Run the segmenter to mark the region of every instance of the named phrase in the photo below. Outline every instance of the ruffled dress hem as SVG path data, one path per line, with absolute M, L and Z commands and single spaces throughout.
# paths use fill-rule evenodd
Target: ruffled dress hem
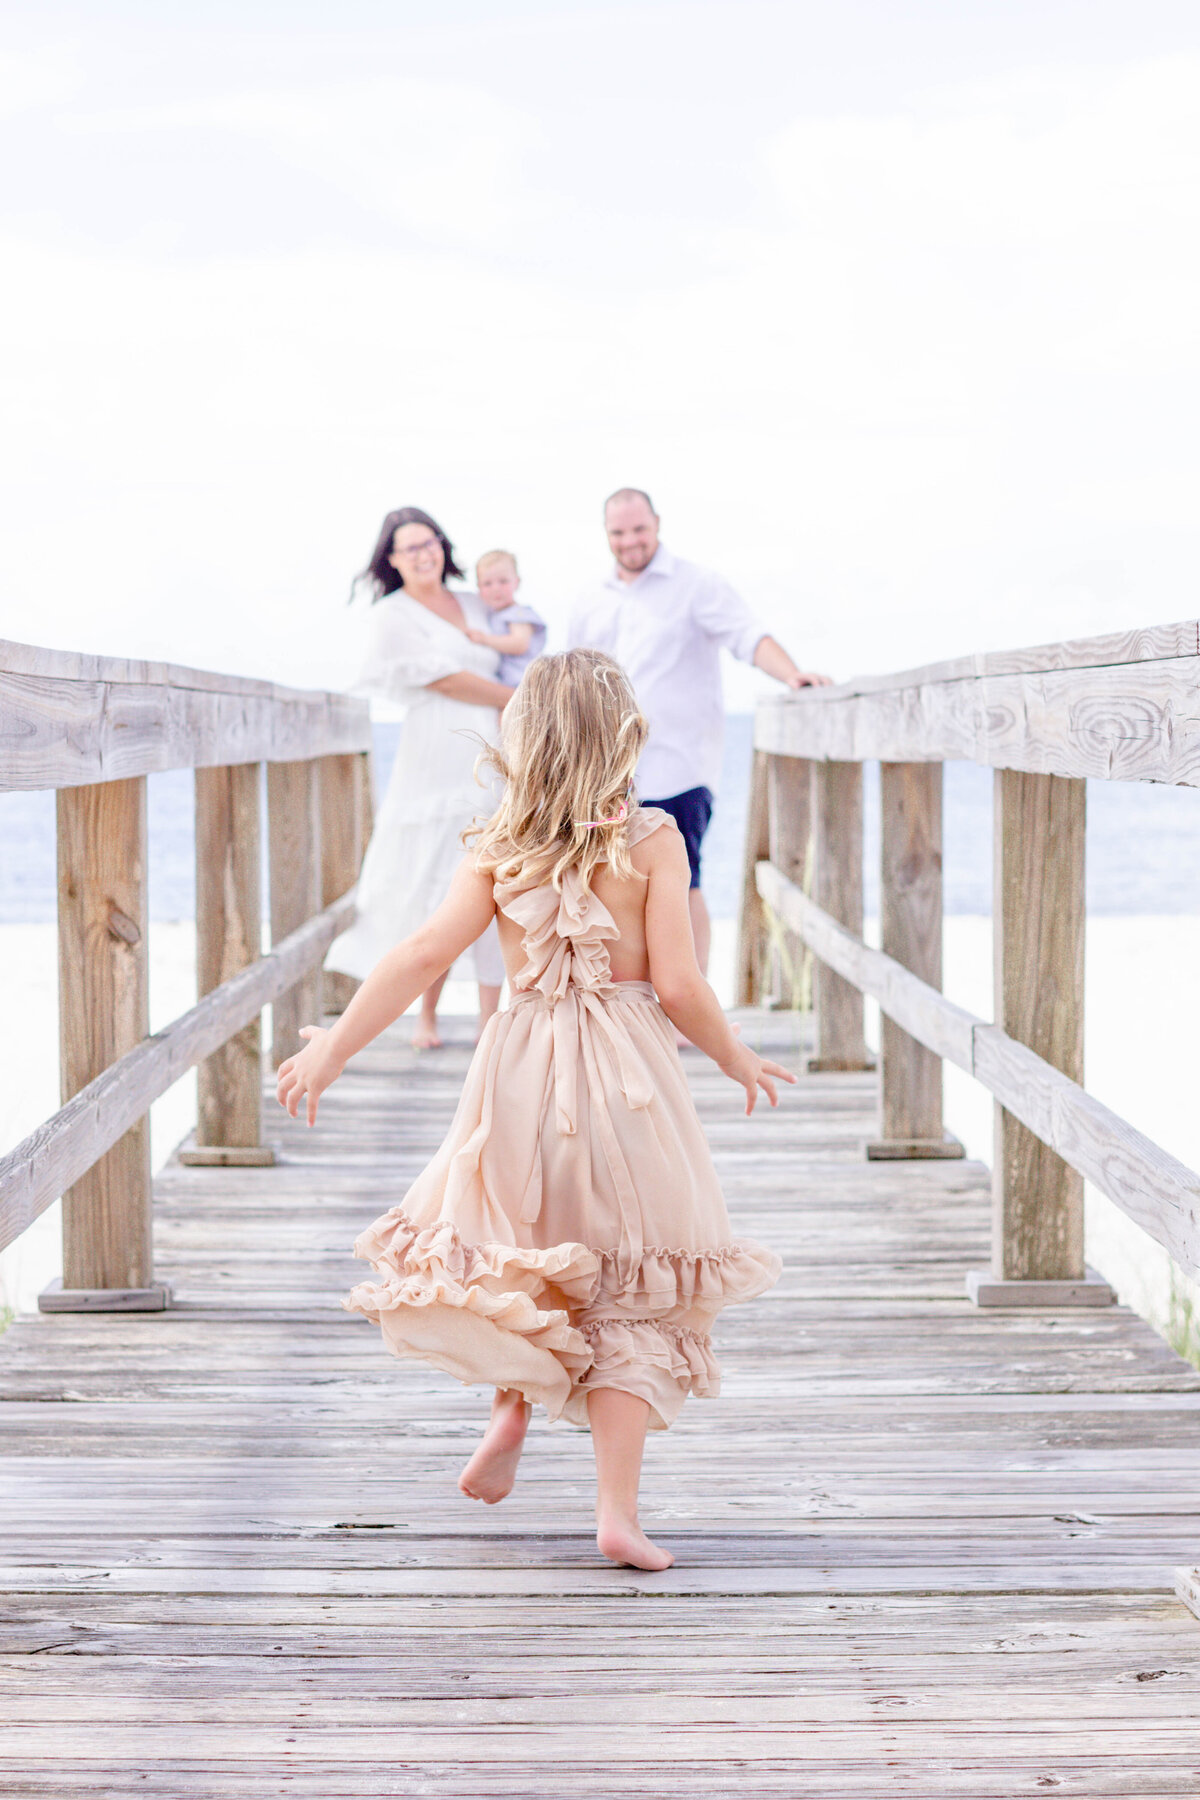
M 650 1407 L 650 1429 L 665 1429 L 675 1420 L 688 1394 L 713 1399 L 720 1391 L 720 1372 L 708 1338 L 711 1320 L 724 1305 L 757 1297 L 778 1279 L 780 1264 L 774 1253 L 752 1242 L 704 1250 L 647 1248 L 634 1270 L 619 1274 L 620 1253 L 569 1242 L 540 1250 L 500 1244 L 468 1244 L 449 1220 L 422 1226 L 397 1206 L 361 1234 L 354 1253 L 371 1262 L 378 1280 L 356 1284 L 343 1305 L 379 1324 L 386 1348 L 397 1357 L 416 1357 L 468 1384 L 515 1388 L 554 1417 L 587 1426 L 587 1393 L 604 1386 L 638 1394 Z

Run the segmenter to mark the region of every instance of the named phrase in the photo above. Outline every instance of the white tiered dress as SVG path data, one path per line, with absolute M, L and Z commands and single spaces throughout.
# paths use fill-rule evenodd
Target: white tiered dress
M 518 1389 L 553 1416 L 587 1424 L 587 1392 L 604 1386 L 632 1392 L 650 1403 L 652 1429 L 670 1426 L 688 1393 L 714 1398 L 720 1381 L 708 1334 L 723 1306 L 758 1296 L 778 1279 L 780 1260 L 760 1244 L 735 1243 L 713 1162 L 691 1099 L 670 1024 L 647 981 L 613 981 L 606 944 L 619 935 L 610 913 L 575 873 L 569 873 L 560 894 L 547 885 L 519 892 L 497 883 L 496 904 L 523 928 L 524 965 L 514 979 L 511 1004 L 484 1029 L 448 1137 L 402 1201 L 365 1230 L 354 1247 L 377 1275 L 354 1287 L 345 1305 L 380 1323 L 386 1347 L 398 1356 L 420 1358 L 464 1381 Z M 632 844 L 671 821 L 657 809 L 640 809 L 627 826 Z
M 475 818 L 491 813 L 496 798 L 476 780 L 475 765 L 483 745 L 497 742 L 499 727 L 498 709 L 450 698 L 428 684 L 463 670 L 496 680 L 500 658 L 494 650 L 472 643 L 460 629 L 401 591 L 377 601 L 369 613 L 370 639 L 364 667 L 353 689 L 404 704 L 407 709 L 399 748 L 359 875 L 356 916 L 349 928 L 335 940 L 325 960 L 325 968 L 364 979 L 382 955 L 417 928 L 442 902 L 462 857 L 461 833 Z M 496 927 L 491 924 L 454 969 L 453 976 L 499 987 L 505 976 Z M 455 591 L 467 627 L 490 628 L 492 618 L 476 592 Z

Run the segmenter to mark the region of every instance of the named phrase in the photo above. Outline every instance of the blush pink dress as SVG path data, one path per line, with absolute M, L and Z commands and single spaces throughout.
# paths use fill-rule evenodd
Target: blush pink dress
M 421 1359 L 467 1382 L 519 1389 L 554 1416 L 585 1426 L 587 1393 L 601 1386 L 626 1390 L 649 1402 L 652 1429 L 670 1426 L 688 1394 L 715 1397 L 720 1372 L 710 1345 L 710 1327 L 723 1306 L 755 1297 L 777 1281 L 781 1263 L 772 1251 L 751 1242 L 735 1243 L 713 1162 L 689 1092 L 670 1024 L 649 982 L 612 980 L 607 945 L 619 935 L 610 913 L 573 871 L 558 892 L 548 885 L 520 891 L 497 883 L 496 904 L 522 927 L 524 964 L 513 981 L 511 1004 L 485 1027 L 446 1141 L 402 1200 L 360 1235 L 354 1252 L 374 1265 L 375 1276 L 354 1287 L 345 1305 L 377 1322 L 392 1354 Z M 638 809 L 627 826 L 631 844 L 671 821 L 657 809 Z

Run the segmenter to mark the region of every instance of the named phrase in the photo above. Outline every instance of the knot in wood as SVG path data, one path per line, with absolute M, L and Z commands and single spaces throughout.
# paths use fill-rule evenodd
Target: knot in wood
M 141 940 L 142 933 L 135 921 L 113 904 L 109 910 L 107 921 L 107 929 L 110 936 L 131 946 L 138 944 Z

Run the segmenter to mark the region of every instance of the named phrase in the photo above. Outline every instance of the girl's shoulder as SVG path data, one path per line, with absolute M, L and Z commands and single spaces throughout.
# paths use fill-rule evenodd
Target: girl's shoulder
M 660 808 L 638 808 L 631 818 L 627 830 L 627 844 L 634 868 L 641 877 L 648 878 L 654 873 L 668 874 L 684 845 L 675 820 Z
M 629 819 L 626 829 L 627 843 L 631 849 L 649 839 L 663 827 L 669 827 L 671 832 L 677 832 L 678 828 L 672 816 L 660 808 L 654 807 L 638 806 Z

